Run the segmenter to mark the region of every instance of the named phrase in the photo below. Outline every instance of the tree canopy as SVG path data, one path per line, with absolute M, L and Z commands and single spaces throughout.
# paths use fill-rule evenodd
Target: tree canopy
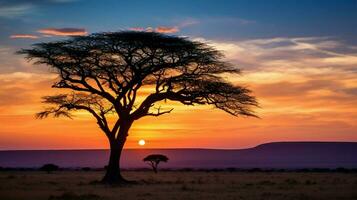
M 221 75 L 227 73 L 239 74 L 240 70 L 234 66 L 222 61 L 222 53 L 201 42 L 189 40 L 183 37 L 170 36 L 152 32 L 144 32 L 125 31 L 121 32 L 98 33 L 87 36 L 78 36 L 64 41 L 34 44 L 34 48 L 22 50 L 18 53 L 26 54 L 28 59 L 36 59 L 36 63 L 49 65 L 53 71 L 59 75 L 59 80 L 51 87 L 58 88 L 65 88 L 76 91 L 72 93 L 44 97 L 44 102 L 56 105 L 36 115 L 41 118 L 51 114 L 55 116 L 71 116 L 70 111 L 75 110 L 85 110 L 94 115 L 102 129 L 109 129 L 105 116 L 109 112 L 115 111 L 121 119 L 130 115 L 134 120 L 147 115 L 158 116 L 170 112 L 171 110 L 162 111 L 158 108 L 155 113 L 150 111 L 156 102 L 167 99 L 180 102 L 185 105 L 208 104 L 234 115 L 255 116 L 251 108 L 258 105 L 255 98 L 250 95 L 250 90 L 244 87 L 234 85 L 226 81 Z M 152 85 L 156 92 L 150 95 L 139 105 L 135 104 L 138 90 L 146 85 Z

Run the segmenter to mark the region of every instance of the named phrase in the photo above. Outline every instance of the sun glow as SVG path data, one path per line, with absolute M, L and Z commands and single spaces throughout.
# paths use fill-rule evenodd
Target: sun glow
M 140 146 L 144 146 L 146 144 L 145 140 L 142 139 L 138 141 L 138 143 Z

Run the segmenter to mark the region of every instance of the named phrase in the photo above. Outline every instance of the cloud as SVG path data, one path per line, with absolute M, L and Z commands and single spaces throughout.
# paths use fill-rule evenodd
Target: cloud
M 182 20 L 176 20 L 172 21 L 174 25 L 175 24 L 178 24 L 174 26 L 168 26 L 146 27 L 134 27 L 128 28 L 128 30 L 137 31 L 156 32 L 160 33 L 164 33 L 168 34 L 171 33 L 175 33 L 180 32 L 181 29 L 184 28 L 200 23 L 200 21 L 196 19 L 190 18 Z
M 321 100 L 321 98 L 331 98 L 330 101 L 334 99 L 337 100 L 352 100 L 357 103 L 356 97 L 357 99 L 356 87 L 350 86 L 345 82 L 352 83 L 357 80 L 357 76 L 354 80 L 348 80 L 346 75 L 341 75 L 337 78 L 329 76 L 314 77 L 314 76 L 306 78 L 306 80 L 287 80 L 274 83 L 263 83 L 256 85 L 256 91 L 260 94 L 265 97 L 281 99 L 285 99 L 297 100 L 301 97 L 308 98 L 316 100 Z M 344 81 L 338 80 L 342 78 L 344 79 Z M 281 86 L 284 85 L 284 87 Z
M 37 39 L 40 37 L 35 35 L 29 34 L 13 34 L 15 35 L 11 35 L 10 38 L 13 39 Z
M 0 43 L 0 75 L 5 74 L 16 72 L 24 72 L 41 73 L 45 73 L 49 69 L 43 66 L 34 65 L 26 60 L 23 55 L 19 55 L 14 52 L 19 51 L 19 47 L 10 46 L 2 45 Z M 4 77 L 0 77 L 0 79 L 2 78 Z
M 0 3 L 0 17 L 11 18 L 19 17 L 23 16 L 27 14 L 30 14 L 36 11 L 36 10 L 39 6 L 55 4 L 67 3 L 76 1 L 78 0 L 2 0 Z
M 356 71 L 357 61 L 357 53 L 352 45 L 345 44 L 335 39 L 326 37 L 299 37 L 293 38 L 280 37 L 276 38 L 256 39 L 249 40 L 231 41 L 206 40 L 198 38 L 196 39 L 206 42 L 224 52 L 228 60 L 242 67 L 246 70 L 283 71 L 285 72 L 290 71 L 303 71 L 309 69 L 317 69 L 322 71 L 326 68 L 332 68 L 338 71 Z
M 271 38 L 229 41 L 209 40 L 197 38 L 197 40 L 205 42 L 224 52 L 228 61 L 243 69 L 243 76 L 233 77 L 226 77 L 238 85 L 245 85 L 252 89 L 262 107 L 258 114 L 270 123 L 285 128 L 281 130 L 275 129 L 276 132 L 286 131 L 291 127 L 301 129 L 305 127 L 302 133 L 314 131 L 322 133 L 322 129 L 327 130 L 329 126 L 334 131 L 342 130 L 354 123 L 354 119 L 357 115 L 357 110 L 355 106 L 357 102 L 356 90 L 357 86 L 357 54 L 356 49 L 353 45 L 344 43 L 335 38 L 325 37 L 280 37 Z M 332 127 L 334 124 L 340 124 L 339 127 Z M 275 128 L 266 128 L 273 132 Z
M 87 31 L 83 28 L 44 28 L 46 29 L 41 29 L 36 32 L 38 32 L 44 34 L 48 36 L 77 36 L 86 35 L 87 33 Z
M 155 28 L 149 27 L 143 28 L 145 27 L 136 27 L 128 28 L 129 30 L 136 31 L 141 31 L 152 32 L 154 31 L 160 33 L 175 33 L 180 31 L 178 27 L 176 26 L 172 27 L 166 26 L 159 26 Z
M 196 19 L 190 18 L 188 19 L 186 19 L 178 23 L 179 24 L 178 27 L 182 28 L 195 25 L 200 23 L 200 21 Z
M 179 32 L 179 28 L 177 27 L 170 27 L 160 26 L 156 28 L 155 31 L 161 33 L 174 33 Z
M 132 27 L 127 29 L 130 29 L 128 30 L 135 31 L 145 31 L 146 29 L 147 28 L 139 27 Z
M 0 74 L 0 110 L 5 110 L 14 105 L 20 106 L 23 104 L 31 104 L 38 101 L 38 97 L 40 93 L 48 90 L 48 88 L 55 78 L 56 76 L 49 74 L 41 74 L 25 72 L 14 72 L 12 73 L 8 73 Z
M 9 18 L 21 16 L 28 13 L 29 12 L 34 8 L 34 6 L 30 4 L 20 4 L 18 5 L 0 5 L 0 17 L 5 17 Z

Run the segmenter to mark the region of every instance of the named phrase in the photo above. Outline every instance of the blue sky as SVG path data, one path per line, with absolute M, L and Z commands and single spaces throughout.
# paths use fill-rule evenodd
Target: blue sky
M 9 40 L 9 36 L 13 34 L 35 34 L 38 29 L 50 27 L 59 28 L 69 27 L 74 28 L 84 28 L 89 32 L 124 30 L 131 27 L 181 26 L 179 34 L 212 39 L 234 39 L 286 37 L 309 37 L 324 36 L 335 37 L 348 42 L 356 43 L 355 38 L 357 31 L 357 0 L 272 0 L 268 1 L 256 0 L 251 1 L 227 0 L 222 1 L 204 0 L 188 1 L 190 0 L 170 1 L 159 0 L 155 1 L 140 1 L 136 0 L 128 1 L 106 0 L 102 1 L 96 0 L 1 0 L 0 5 L 0 13 L 1 40 L 3 44 L 14 45 L 23 44 L 31 41 L 20 41 Z M 193 24 L 184 24 L 190 22 Z

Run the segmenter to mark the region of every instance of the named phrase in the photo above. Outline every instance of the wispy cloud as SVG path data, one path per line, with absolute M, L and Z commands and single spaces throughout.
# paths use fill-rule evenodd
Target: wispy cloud
M 134 27 L 128 28 L 129 30 L 136 31 L 156 32 L 161 33 L 165 33 L 167 34 L 180 32 L 181 30 L 187 27 L 195 25 L 200 23 L 200 21 L 196 19 L 192 18 L 188 18 L 183 20 L 182 19 L 178 20 L 174 20 L 173 19 L 172 24 L 176 24 L 172 26 L 164 26 L 150 27 L 152 26 L 146 27 Z
M 55 79 L 55 76 L 47 74 L 41 74 L 25 72 L 14 72 L 12 73 L 6 73 L 4 74 L 0 73 L 0 101 L 1 107 L 0 105 L 0 110 L 7 109 L 6 107 L 16 105 L 27 104 L 36 102 L 39 100 L 32 98 L 36 92 L 37 89 L 42 91 L 47 90 L 48 85 Z M 46 83 L 46 86 L 43 84 Z
M 10 38 L 13 39 L 38 39 L 39 37 L 40 36 L 29 34 L 13 34 L 15 35 L 11 35 Z
M 186 18 L 188 19 L 181 20 L 176 23 L 178 24 L 177 27 L 182 28 L 183 28 L 195 25 L 200 23 L 201 22 L 197 19 L 191 18 Z
M 44 28 L 46 29 L 42 29 L 38 30 L 38 32 L 48 36 L 77 36 L 86 35 L 87 33 L 87 31 L 83 28 Z
M 129 30 L 136 31 L 141 31 L 152 32 L 154 31 L 160 33 L 175 33 L 180 31 L 178 27 L 176 26 L 171 27 L 169 26 L 159 26 L 155 28 L 149 27 L 143 28 L 145 27 L 135 27 L 129 28 Z
M 223 51 L 226 55 L 226 59 L 243 69 L 244 76 L 240 77 L 227 77 L 238 84 L 243 84 L 247 85 L 252 89 L 259 100 L 263 109 L 258 113 L 264 118 L 270 120 L 270 123 L 277 123 L 280 127 L 285 122 L 289 126 L 294 127 L 297 122 L 299 126 L 312 127 L 331 127 L 331 131 L 339 128 L 332 127 L 331 123 L 344 123 L 346 127 L 354 123 L 354 119 L 357 113 L 354 105 L 357 104 L 356 96 L 357 84 L 357 54 L 353 46 L 342 42 L 334 38 L 324 37 L 310 37 L 294 38 L 280 37 L 276 38 L 255 39 L 236 41 L 218 41 L 199 39 Z M 278 123 L 273 119 L 283 120 Z
M 0 3 L 0 17 L 4 17 L 9 18 L 21 16 L 25 14 L 26 14 L 32 10 L 33 10 L 34 6 L 33 5 L 24 3 L 25 4 L 13 5 L 1 5 Z
M 128 30 L 135 31 L 146 31 L 147 28 L 139 27 L 130 27 L 132 28 L 128 28 Z
M 353 70 L 357 64 L 357 54 L 351 45 L 344 44 L 337 40 L 332 38 L 320 37 L 313 37 L 291 38 L 280 37 L 278 38 L 257 39 L 237 41 L 214 41 L 204 40 L 224 52 L 228 60 L 232 61 L 248 70 L 265 70 L 296 71 L 300 71 L 306 69 L 334 68 L 336 70 Z
M 42 34 L 43 35 L 25 34 L 14 34 L 9 36 L 9 38 L 14 39 L 38 39 L 42 37 L 64 36 L 79 36 L 86 35 L 88 34 L 86 30 L 83 28 L 45 28 L 37 31 L 37 32 Z
M 78 0 L 1 0 L 0 5 L 0 17 L 10 18 L 21 17 L 27 14 L 29 14 L 35 12 L 37 8 L 43 5 L 60 4 L 73 2 Z

